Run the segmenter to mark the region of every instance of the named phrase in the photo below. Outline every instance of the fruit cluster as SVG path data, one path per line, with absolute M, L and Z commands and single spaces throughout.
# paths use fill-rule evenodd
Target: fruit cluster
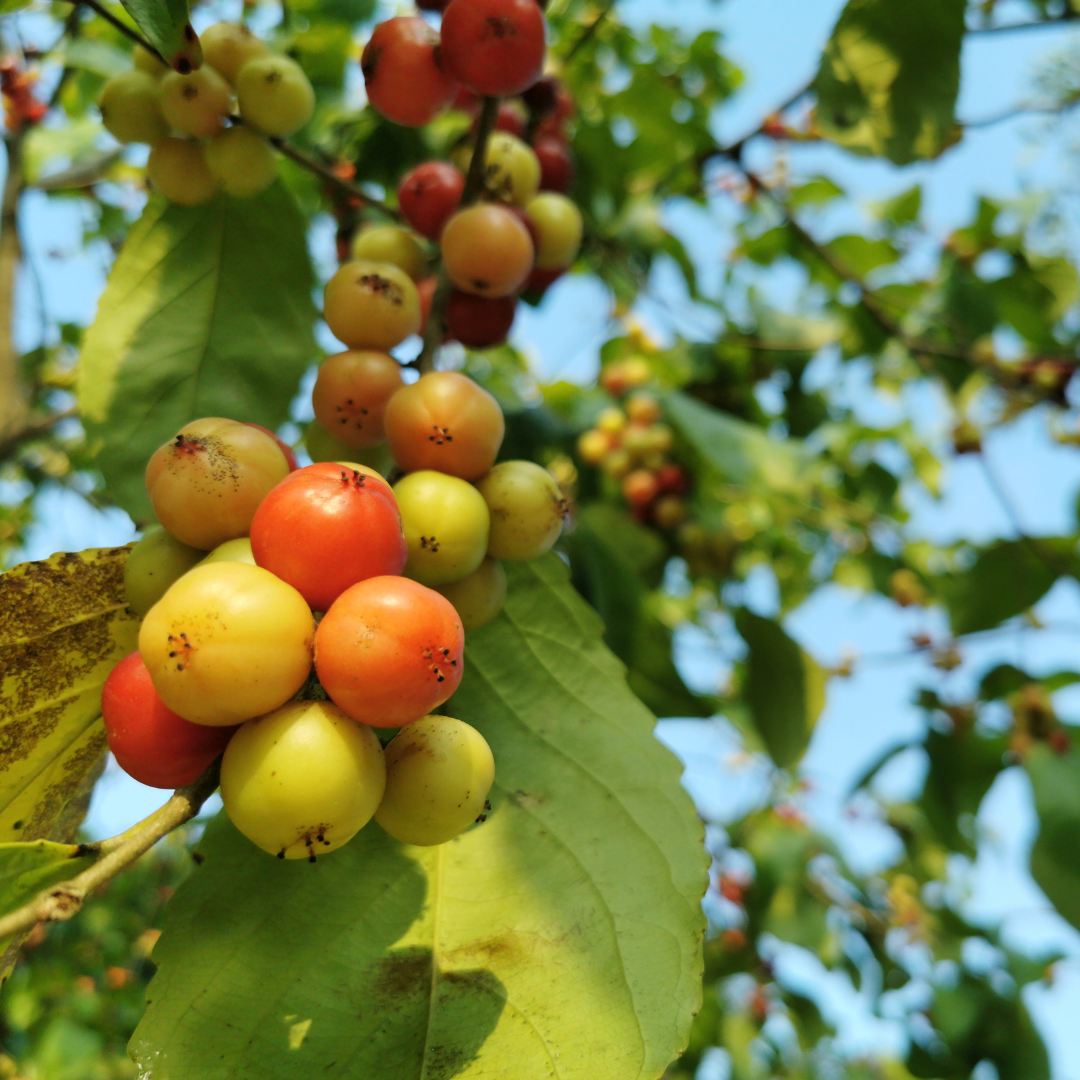
M 315 395 L 320 408 L 345 416 L 344 436 L 369 447 L 385 435 L 403 477 L 392 487 L 377 471 L 343 460 L 298 467 L 290 449 L 265 429 L 217 417 L 191 422 L 152 456 L 146 471 L 148 494 L 162 528 L 148 533 L 130 552 L 125 577 L 128 604 L 143 618 L 138 651 L 118 664 L 104 686 L 102 705 L 109 744 L 119 764 L 137 780 L 163 788 L 191 783 L 222 751 L 221 790 L 226 811 L 237 828 L 263 849 L 282 858 L 314 858 L 347 842 L 373 816 L 391 836 L 410 844 L 447 842 L 481 815 L 494 777 L 494 761 L 484 738 L 466 722 L 434 713 L 457 689 L 464 669 L 464 633 L 492 619 L 501 608 L 507 584 L 499 559 L 526 560 L 548 551 L 561 531 L 565 506 L 551 474 L 527 461 L 495 462 L 505 429 L 501 409 L 488 393 L 461 373 L 435 371 L 406 386 L 392 358 L 375 351 L 354 351 L 326 360 Z M 384 749 L 374 729 L 401 728 Z
M 205 62 L 201 68 L 185 73 L 172 71 L 146 49 L 136 47 L 134 69 L 109 78 L 98 101 L 105 128 L 122 143 L 150 143 L 147 171 L 151 184 L 173 203 L 191 206 L 207 202 L 220 191 L 241 198 L 253 197 L 269 187 L 276 177 L 276 155 L 264 136 L 285 137 L 293 134 L 311 119 L 315 102 L 313 89 L 302 69 L 288 57 L 271 55 L 265 43 L 242 26 L 222 22 L 207 29 L 200 39 Z M 234 123 L 233 106 L 234 95 L 241 123 Z
M 600 383 L 611 396 L 622 400 L 605 408 L 597 415 L 593 426 L 579 437 L 577 448 L 580 460 L 599 469 L 612 481 L 617 482 L 622 495 L 639 521 L 651 523 L 666 531 L 675 532 L 686 522 L 688 512 L 683 497 L 689 484 L 685 469 L 670 458 L 674 443 L 673 430 L 662 422 L 663 411 L 660 399 L 644 388 L 652 379 L 651 369 L 644 358 L 630 358 L 605 367 Z

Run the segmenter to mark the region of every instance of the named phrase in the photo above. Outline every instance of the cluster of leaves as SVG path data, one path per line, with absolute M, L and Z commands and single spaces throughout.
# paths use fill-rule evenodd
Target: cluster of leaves
M 1018 994 L 1053 958 L 1024 958 L 960 915 L 945 884 L 949 859 L 975 855 L 974 814 L 1003 769 L 1027 770 L 1041 824 L 1031 870 L 1060 914 L 1080 927 L 1080 880 L 1073 840 L 1080 825 L 1080 758 L 1050 696 L 1080 674 L 988 670 L 972 700 L 954 698 L 929 677 L 963 662 L 963 637 L 1025 620 L 1056 582 L 1079 573 L 1075 535 L 936 545 L 906 536 L 905 491 L 937 492 L 943 467 L 955 454 L 978 454 L 986 432 L 1038 407 L 1060 441 L 1076 441 L 1067 390 L 1076 365 L 1079 277 L 1047 212 L 980 201 L 967 225 L 943 240 L 926 228 L 916 187 L 854 219 L 851 196 L 826 176 L 797 176 L 784 147 L 817 138 L 901 164 L 938 155 L 964 134 L 954 115 L 964 30 L 995 22 L 995 3 L 849 0 L 807 93 L 752 136 L 776 152 L 768 170 L 747 167 L 743 143 L 717 144 L 714 113 L 741 81 L 715 32 L 688 38 L 659 25 L 634 33 L 608 4 L 552 0 L 551 45 L 578 107 L 572 133 L 587 240 L 577 268 L 608 287 L 614 317 L 601 365 L 644 358 L 690 481 L 683 526 L 663 529 L 628 510 L 613 479 L 576 458 L 576 439 L 613 400 L 599 387 L 542 383 L 513 346 L 467 355 L 465 368 L 497 394 L 509 417 L 505 454 L 548 464 L 575 498 L 575 526 L 564 545 L 574 585 L 595 610 L 637 696 L 658 716 L 727 716 L 773 777 L 768 800 L 715 835 L 703 1005 L 671 1080 L 690 1078 L 711 1049 L 724 1048 L 737 1080 L 774 1076 L 960 1080 L 989 1060 L 1003 1080 L 1048 1077 L 1047 1054 Z M 313 874 L 283 876 L 219 821 L 205 839 L 206 864 L 168 910 L 161 974 L 132 1051 L 143 1065 L 162 1053 L 209 1080 L 222 1054 L 261 1076 L 362 1074 L 458 1076 L 510 1059 L 530 1078 L 566 1059 L 611 1076 L 611 1043 L 626 1051 L 628 1076 L 657 1076 L 680 1046 L 698 996 L 696 827 L 643 711 L 622 688 L 592 620 L 552 562 L 514 575 L 507 617 L 477 638 L 457 706 L 486 731 L 501 769 L 491 823 L 445 855 L 412 858 L 373 834 Z M 223 414 L 280 426 L 315 351 L 307 237 L 329 210 L 343 244 L 365 216 L 362 203 L 289 162 L 278 185 L 259 199 L 186 210 L 152 201 L 133 225 L 137 169 L 103 139 L 91 105 L 105 77 L 130 64 L 130 41 L 78 7 L 40 67 L 56 106 L 46 124 L 9 125 L 6 144 L 25 164 L 22 181 L 80 205 L 92 222 L 82 242 L 121 251 L 93 328 L 53 327 L 21 367 L 26 426 L 0 433 L 0 551 L 17 547 L 41 487 L 57 482 L 146 518 L 140 465 L 190 415 Z M 828 582 L 948 613 L 951 638 L 912 642 L 927 659 L 925 785 L 913 802 L 880 810 L 900 841 L 896 863 L 879 876 L 858 875 L 800 809 L 795 774 L 823 708 L 829 672 L 771 619 L 747 609 L 741 584 L 767 567 L 786 615 Z M 2 1010 L 17 1074 L 125 1076 L 114 1051 L 137 1020 L 140 969 L 126 951 L 150 923 L 129 926 L 122 946 L 90 911 L 26 953 Z M 292 1 L 273 35 L 307 70 L 320 104 L 301 148 L 374 194 L 390 197 L 403 170 L 461 140 L 470 121 L 454 113 L 421 132 L 405 131 L 354 105 L 347 73 L 374 13 L 370 0 Z M 836 1016 L 783 963 L 794 952 L 850 983 L 877 1015 L 898 1007 L 910 1042 L 902 1060 L 847 1060 L 835 1046 Z M 728 685 L 703 695 L 686 686 L 673 659 L 675 631 L 692 623 L 707 635 L 729 626 L 744 642 Z M 665 225 L 667 207 L 699 214 L 719 199 L 735 219 L 719 289 L 705 293 L 689 251 Z M 654 340 L 630 312 L 641 300 L 666 305 L 657 269 L 681 274 L 687 305 L 716 321 L 708 340 Z M 43 1013 L 53 960 L 130 972 L 104 1005 L 77 987 Z M 165 856 L 112 890 L 118 918 L 156 918 L 152 895 L 179 865 Z M 900 394 L 915 382 L 931 388 L 949 421 L 930 441 Z M 838 386 L 856 376 L 895 419 L 871 424 Z M 274 999 L 225 1028 L 209 1021 L 230 1002 L 262 999 L 271 985 Z M 1031 2 L 1032 20 L 1069 21 L 1073 8 Z M 319 1020 L 344 1002 L 359 1011 L 336 1030 Z M 494 902 L 463 901 L 464 885 L 484 878 Z M 83 725 L 97 669 L 77 687 Z M 314 978 L 305 946 L 334 957 Z M 780 273 L 797 288 L 782 304 L 770 282 Z M 296 950 L 276 951 L 288 911 Z M 223 970 L 220 941 L 244 942 Z

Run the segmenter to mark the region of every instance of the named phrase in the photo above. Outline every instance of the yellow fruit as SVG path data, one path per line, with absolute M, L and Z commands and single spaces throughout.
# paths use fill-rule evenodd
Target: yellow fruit
M 285 57 L 267 56 L 251 60 L 242 67 L 236 79 L 236 89 L 240 114 L 245 121 L 268 135 L 282 137 L 292 136 L 308 122 L 313 114 L 315 102 L 314 92 L 306 75 L 299 65 Z
M 400 268 L 415 281 L 424 276 L 426 269 L 426 261 L 424 250 L 415 234 L 404 228 L 391 224 L 367 226 L 356 234 L 353 240 L 351 252 L 353 260 L 392 264 Z
M 212 67 L 234 87 L 241 69 L 247 62 L 268 55 L 269 51 L 265 43 L 244 26 L 223 22 L 212 25 L 200 35 L 204 61 Z
M 180 205 L 193 206 L 209 202 L 219 191 L 218 185 L 208 168 L 203 147 L 200 143 L 168 136 L 152 144 L 147 166 L 147 175 L 152 185 L 168 200 Z
M 421 316 L 419 296 L 411 277 L 393 264 L 355 261 L 343 264 L 327 284 L 324 295 L 324 317 L 332 333 L 351 349 L 389 350 L 419 330 Z
M 99 107 L 105 128 L 118 140 L 125 143 L 150 143 L 169 135 L 169 126 L 162 112 L 158 80 L 153 76 L 137 69 L 112 76 L 105 84 L 99 98 Z
M 576 257 L 582 242 L 583 222 L 581 213 L 575 203 L 564 195 L 553 192 L 542 192 L 526 204 L 526 211 L 534 223 L 539 237 L 536 254 L 536 266 L 541 269 L 560 269 L 570 266 Z
M 539 557 L 552 547 L 560 534 L 566 511 L 566 502 L 554 478 L 543 468 L 530 461 L 507 461 L 496 466 L 475 485 L 487 504 L 491 517 L 491 527 L 487 553 L 495 558 L 512 561 L 526 561 Z
M 267 189 L 277 177 L 277 161 L 273 150 L 261 135 L 244 126 L 234 126 L 213 137 L 205 148 L 206 161 L 211 174 L 227 194 L 240 198 L 251 198 Z
M 197 138 L 208 139 L 221 131 L 231 106 L 231 91 L 229 85 L 214 69 L 205 66 L 187 74 L 172 72 L 160 81 L 161 109 L 169 124 L 186 134 Z

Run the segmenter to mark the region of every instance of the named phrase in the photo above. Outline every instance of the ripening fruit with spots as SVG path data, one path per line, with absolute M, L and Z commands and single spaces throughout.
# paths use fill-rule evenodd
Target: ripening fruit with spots
M 381 477 L 337 463 L 321 463 L 297 470 L 269 493 L 258 508 L 251 526 L 251 543 L 256 562 L 298 590 L 312 609 L 325 612 L 348 587 L 373 576 L 400 574 L 406 562 L 407 551 L 397 504 L 391 489 Z
M 216 71 L 234 87 L 240 71 L 247 62 L 269 55 L 268 47 L 246 27 L 234 23 L 221 22 L 211 26 L 200 35 L 204 61 Z
M 242 126 L 234 126 L 213 137 L 205 148 L 206 161 L 211 174 L 226 193 L 237 198 L 251 198 L 270 187 L 277 175 L 277 164 L 274 152 L 264 138 L 250 129 Z
M 521 139 L 505 131 L 494 131 L 489 138 L 484 161 L 485 188 L 499 198 L 523 207 L 538 194 L 541 176 L 541 164 L 535 152 Z M 466 146 L 455 154 L 455 162 L 462 171 L 467 174 L 473 153 L 470 147 Z
M 101 709 L 109 748 L 121 768 L 138 782 L 157 788 L 172 789 L 193 783 L 225 748 L 234 731 L 235 727 L 210 727 L 189 722 L 167 707 L 158 694 L 138 651 L 118 662 L 102 687 Z
M 432 240 L 438 240 L 446 223 L 459 206 L 463 194 L 465 179 L 464 174 L 452 164 L 440 161 L 429 161 L 417 166 L 405 176 L 398 188 L 398 196 L 401 212 L 412 227 L 420 234 Z
M 554 192 L 543 192 L 531 200 L 526 206 L 526 210 L 536 227 L 539 238 L 536 251 L 536 266 L 541 269 L 556 269 L 569 266 L 577 256 L 582 242 L 583 224 L 581 213 L 575 203 L 565 196 Z
M 420 279 L 425 272 L 426 262 L 424 251 L 415 235 L 409 230 L 392 224 L 366 226 L 356 234 L 351 247 L 351 255 L 354 260 L 381 263 L 389 263 L 400 268 L 415 281 Z
M 467 376 L 456 372 L 434 372 L 423 375 L 416 383 L 402 388 L 389 401 L 384 420 L 387 439 L 395 460 L 406 473 L 430 468 L 472 482 L 484 475 L 494 463 L 505 432 L 505 423 L 502 411 L 494 397 Z
M 419 127 L 428 123 L 453 103 L 458 91 L 458 83 L 445 69 L 442 61 L 439 35 L 422 17 L 400 16 L 385 20 L 376 27 L 362 54 L 361 67 L 369 100 L 373 108 L 388 119 L 404 126 Z
M 507 590 L 506 572 L 498 560 L 487 557 L 473 573 L 457 581 L 438 586 L 437 590 L 451 602 L 458 614 L 466 634 L 475 631 L 497 617 L 504 604 Z
M 442 234 L 441 245 L 444 262 L 449 277 L 459 289 L 485 297 L 499 297 L 512 295 L 525 283 L 534 264 L 535 250 L 528 229 L 512 211 L 498 204 L 477 204 L 455 214 L 447 223 Z
M 469 90 L 480 95 L 507 97 L 519 94 L 541 78 L 546 48 L 544 16 L 537 0 L 453 0 L 443 14 L 441 29 L 443 57 L 448 70 Z
M 124 592 L 128 606 L 142 618 L 175 581 L 201 561 L 206 553 L 183 543 L 159 526 L 148 530 L 129 552 L 124 569 Z
M 226 80 L 212 68 L 205 66 L 188 74 L 171 73 L 162 79 L 160 85 L 161 108 L 165 119 L 173 127 L 188 135 L 208 140 L 224 128 L 224 117 L 229 116 L 231 104 L 231 90 Z
M 408 474 L 395 485 L 394 492 L 400 509 L 408 556 L 404 571 L 408 577 L 434 587 L 458 580 L 473 573 L 483 561 L 488 545 L 490 518 L 485 500 L 473 485 L 456 477 L 430 470 L 422 470 Z
M 196 567 L 177 581 L 147 615 L 140 628 L 139 650 L 163 703 L 190 722 L 215 726 L 233 725 L 281 706 L 301 688 L 311 668 L 314 622 L 309 606 L 295 589 L 265 569 L 242 562 L 220 562 Z
M 420 302 L 415 284 L 409 276 L 398 267 L 387 263 L 353 261 L 342 265 L 328 283 L 324 295 L 324 318 L 332 333 L 350 349 L 365 349 L 388 350 L 418 331 L 420 323 Z
M 423 585 L 405 577 L 385 576 L 364 580 L 343 593 L 321 620 L 316 635 L 316 669 L 320 682 L 330 697 L 351 719 L 377 727 L 399 727 L 415 722 L 448 699 L 459 686 L 463 670 L 463 629 L 453 606 L 442 595 Z
M 152 185 L 168 200 L 181 206 L 196 206 L 210 201 L 220 190 L 217 182 L 209 170 L 202 144 L 191 140 L 169 137 L 158 140 L 152 144 L 147 164 L 147 175 Z
M 118 141 L 126 143 L 150 143 L 169 134 L 169 126 L 162 113 L 158 79 L 138 69 L 111 76 L 105 84 L 99 98 L 99 106 L 104 126 Z
M 316 420 L 345 447 L 362 449 L 375 446 L 385 438 L 384 417 L 387 405 L 393 394 L 404 386 L 400 365 L 388 353 L 372 350 L 351 350 L 330 356 L 321 364 L 313 391 L 312 399 Z
M 498 464 L 477 483 L 477 489 L 487 504 L 491 517 L 491 526 L 488 553 L 494 558 L 512 561 L 525 561 L 539 557 L 552 547 L 560 534 L 566 514 L 566 502 L 554 477 L 545 469 L 531 461 L 515 460 Z
M 279 56 L 266 56 L 247 61 L 237 74 L 236 89 L 239 112 L 244 121 L 270 136 L 289 137 L 301 129 L 311 118 L 314 112 L 315 100 L 313 88 L 302 68 L 294 60 Z
M 397 734 L 385 748 L 386 790 L 375 815 L 376 822 L 390 835 L 403 843 L 421 846 L 440 845 L 461 834 L 482 815 L 494 780 L 495 764 L 491 749 L 482 735 L 470 725 L 451 717 L 430 714 Z
M 323 701 L 294 701 L 242 725 L 228 745 L 221 767 L 221 796 L 227 814 L 238 830 L 263 850 L 282 859 L 315 859 L 344 845 L 371 819 L 384 794 L 386 775 L 383 750 L 373 730 L 348 718 L 333 704 Z
M 146 486 L 157 518 L 171 534 L 190 546 L 209 550 L 230 539 L 247 535 L 258 506 L 271 489 L 289 473 L 288 462 L 273 437 L 254 427 L 224 418 L 207 418 L 191 422 L 152 455 L 146 469 Z

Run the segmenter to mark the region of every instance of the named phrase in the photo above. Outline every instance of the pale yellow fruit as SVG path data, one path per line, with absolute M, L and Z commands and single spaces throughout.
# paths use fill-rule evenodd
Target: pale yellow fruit
M 299 65 L 285 57 L 266 56 L 249 61 L 240 69 L 236 84 L 239 111 L 245 121 L 268 135 L 283 137 L 291 136 L 306 124 L 313 116 L 315 101 L 314 92 L 306 75 Z
M 160 86 L 162 111 L 167 122 L 185 134 L 202 139 L 209 139 L 222 130 L 225 118 L 231 112 L 231 90 L 227 82 L 212 68 L 205 66 L 187 74 L 173 72 L 161 79 Z
M 239 562 L 256 565 L 252 550 L 251 542 L 249 537 L 243 537 L 227 541 L 218 546 L 202 559 L 200 565 L 204 565 L 222 562 Z
M 223 22 L 212 25 L 200 35 L 204 61 L 212 67 L 234 87 L 239 73 L 247 62 L 268 55 L 269 50 L 265 43 L 244 26 Z
M 126 602 L 139 617 L 144 617 L 172 584 L 201 560 L 205 553 L 178 540 L 160 526 L 148 530 L 129 552 L 124 569 L 124 586 Z
M 153 76 L 137 69 L 112 76 L 105 84 L 99 98 L 99 106 L 104 126 L 118 141 L 126 143 L 151 143 L 169 134 L 169 127 L 162 112 L 158 80 Z
M 580 249 L 583 232 L 583 221 L 581 213 L 576 204 L 566 196 L 553 192 L 542 192 L 527 204 L 526 211 L 536 226 L 538 237 L 536 252 L 536 266 L 541 269 L 560 269 L 569 266 L 575 259 Z
M 485 188 L 498 197 L 520 206 L 524 206 L 537 195 L 541 178 L 541 166 L 536 154 L 525 142 L 508 132 L 494 131 L 489 138 L 485 159 Z M 454 163 L 467 175 L 473 154 L 470 148 L 464 147 L 454 155 Z
M 477 488 L 487 504 L 491 515 L 491 524 L 488 553 L 495 558 L 513 561 L 531 560 L 543 554 L 553 546 L 561 531 L 566 511 L 565 500 L 555 480 L 548 471 L 530 461 L 509 461 L 497 465 L 476 483 Z
M 386 790 L 375 816 L 380 826 L 395 839 L 407 844 L 429 846 L 447 842 L 466 830 L 483 811 L 494 779 L 495 765 L 490 747 L 478 731 L 461 720 L 432 714 L 402 729 L 385 748 L 386 770 Z
M 147 166 L 147 175 L 152 185 L 169 201 L 185 206 L 196 206 L 210 201 L 220 191 L 217 182 L 209 171 L 202 144 L 193 141 L 171 137 L 160 139 L 152 144 Z
M 416 281 L 425 275 L 426 261 L 423 248 L 413 232 L 391 223 L 366 227 L 357 233 L 353 240 L 351 252 L 353 260 L 388 263 L 398 267 Z
M 287 859 L 314 858 L 343 846 L 371 819 L 384 793 L 386 774 L 383 751 L 373 730 L 350 719 L 330 702 L 298 700 L 244 724 L 229 741 L 221 766 L 221 795 L 228 817 L 241 832 L 266 852 Z
M 250 198 L 267 189 L 277 177 L 277 162 L 274 152 L 262 136 L 246 127 L 235 126 L 215 136 L 205 148 L 206 161 L 211 173 L 226 193 L 239 198 Z
M 398 267 L 387 263 L 352 261 L 342 265 L 328 283 L 324 293 L 324 318 L 332 333 L 350 349 L 389 350 L 419 330 L 421 317 L 419 296 L 413 280 Z

